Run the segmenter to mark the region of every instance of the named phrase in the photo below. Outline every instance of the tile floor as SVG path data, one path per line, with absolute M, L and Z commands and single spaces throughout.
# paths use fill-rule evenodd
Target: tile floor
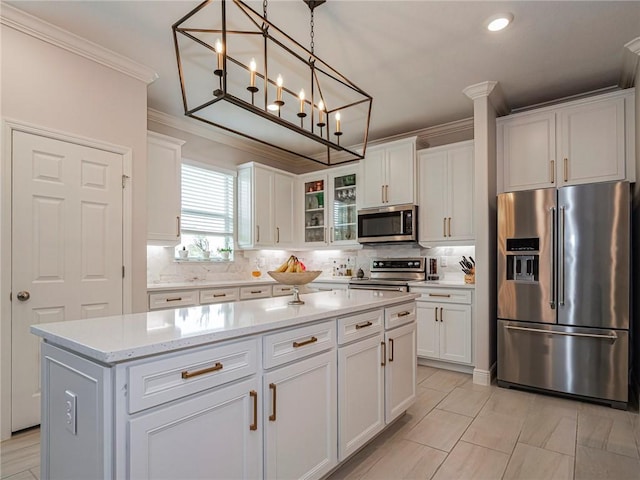
M 388 480 L 406 478 L 443 480 L 448 479 L 591 479 L 638 480 L 640 476 L 640 418 L 636 409 L 627 413 L 604 406 L 500 388 L 474 385 L 469 375 L 426 367 L 418 367 L 418 399 L 405 415 L 330 476 L 330 480 L 347 479 L 375 479 Z M 17 435 L 0 445 L 1 454 L 0 477 L 13 480 L 32 480 L 40 478 L 39 457 L 39 430 L 35 429 Z

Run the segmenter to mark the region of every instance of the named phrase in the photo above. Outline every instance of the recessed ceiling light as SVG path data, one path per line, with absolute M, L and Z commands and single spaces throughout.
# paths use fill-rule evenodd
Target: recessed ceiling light
M 493 32 L 502 30 L 508 26 L 513 20 L 513 15 L 510 13 L 503 13 L 492 16 L 486 22 L 487 29 Z

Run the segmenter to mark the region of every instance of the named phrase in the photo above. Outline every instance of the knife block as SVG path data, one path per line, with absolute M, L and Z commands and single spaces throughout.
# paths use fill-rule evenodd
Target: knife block
M 475 269 L 472 269 L 470 274 L 465 274 L 464 277 L 464 283 L 467 284 L 475 284 Z

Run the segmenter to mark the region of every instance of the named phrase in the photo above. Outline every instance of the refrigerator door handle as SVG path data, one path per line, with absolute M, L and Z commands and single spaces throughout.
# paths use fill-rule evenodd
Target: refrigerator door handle
M 558 274 L 559 286 L 558 291 L 559 303 L 560 307 L 565 305 L 565 280 L 564 276 L 565 264 L 565 213 L 566 207 L 561 205 L 560 210 L 560 214 L 558 248 L 559 252 L 558 261 L 559 276 Z
M 556 255 L 555 248 L 555 240 L 556 232 L 555 234 L 556 216 L 556 208 L 551 206 L 550 211 L 550 224 L 552 254 L 550 257 L 550 267 L 551 272 L 550 291 L 550 308 L 554 310 L 556 306 L 555 289 L 556 276 L 555 265 L 555 259 Z
M 548 334 L 569 336 L 584 337 L 597 338 L 613 340 L 617 340 L 618 337 L 614 331 L 609 335 L 593 334 L 573 332 L 556 331 L 515 326 L 507 325 L 503 328 L 510 330 L 514 330 L 525 331 L 535 333 L 543 333 Z

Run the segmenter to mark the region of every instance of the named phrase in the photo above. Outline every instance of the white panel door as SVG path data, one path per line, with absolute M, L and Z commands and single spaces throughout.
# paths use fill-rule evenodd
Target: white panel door
M 417 302 L 417 356 L 438 359 L 440 358 L 439 345 L 440 339 L 439 332 L 440 330 L 439 325 L 438 308 L 437 304 L 424 302 Z
M 419 163 L 420 179 L 419 220 L 419 238 L 420 242 L 433 241 L 441 241 L 447 238 L 447 226 L 446 222 L 447 212 L 447 151 L 439 151 L 441 152 L 420 153 Z
M 386 182 L 386 149 L 382 148 L 372 149 L 367 149 L 366 158 L 361 161 L 363 168 L 362 176 L 363 180 L 360 191 L 362 192 L 360 207 L 364 208 L 380 206 L 385 204 L 384 199 L 384 186 Z
M 255 230 L 254 235 L 255 240 L 254 246 L 273 246 L 275 242 L 274 231 L 274 211 L 273 206 L 274 190 L 274 172 L 256 167 L 254 170 L 254 207 Z
M 286 175 L 276 173 L 274 179 L 274 204 L 275 238 L 275 245 L 280 247 L 291 246 L 294 242 L 294 203 L 295 185 L 294 178 Z
M 441 304 L 439 309 L 440 329 L 440 359 L 463 363 L 471 363 L 471 305 L 445 304 Z
M 415 142 L 405 142 L 387 147 L 387 162 L 386 203 L 388 205 L 411 204 L 415 203 L 414 195 L 415 191 L 414 187 L 415 183 Z
M 447 217 L 451 219 L 448 227 L 449 240 L 474 240 L 473 215 L 474 177 L 473 145 L 461 148 L 451 149 L 448 153 L 447 176 L 448 198 L 449 211 Z
M 403 413 L 416 401 L 416 381 L 417 365 L 416 342 L 416 322 L 411 323 L 385 332 L 386 348 L 385 384 L 385 420 L 387 425 Z
M 13 179 L 12 204 L 12 431 L 40 424 L 40 410 L 39 340 L 28 332 L 31 325 L 52 322 L 118 314 L 122 314 L 122 182 L 123 160 L 121 155 L 22 132 L 14 132 L 12 162 Z

